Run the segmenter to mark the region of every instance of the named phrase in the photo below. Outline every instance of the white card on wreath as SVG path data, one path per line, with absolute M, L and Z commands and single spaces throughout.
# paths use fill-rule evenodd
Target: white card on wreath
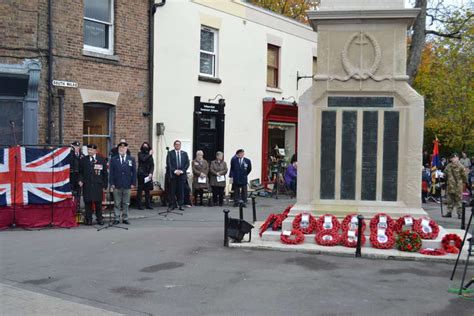
M 358 224 L 356 223 L 350 223 L 350 229 L 353 230 L 354 230 L 358 228 Z
M 358 218 L 356 216 L 352 216 L 351 221 L 351 223 L 353 223 L 357 224 L 358 222 Z
M 353 231 L 349 230 L 348 233 L 348 237 L 351 238 L 355 238 L 356 236 L 356 235 L 355 231 Z
M 387 231 L 384 229 L 378 229 L 377 232 L 377 236 L 385 236 L 386 234 L 385 232 Z
M 333 225 L 332 224 L 332 217 L 330 216 L 326 216 L 324 217 L 324 221 L 323 228 L 326 229 L 332 229 Z
M 377 235 L 377 239 L 379 243 L 386 243 L 388 240 L 387 236 L 383 235 L 379 235 L 378 237 Z
M 422 226 L 426 226 L 429 227 L 430 226 L 429 222 L 430 221 L 426 219 L 422 219 L 421 224 Z
M 405 217 L 404 219 L 406 227 L 407 226 L 412 226 L 413 224 L 413 218 L 411 217 Z
M 324 235 L 322 239 L 326 241 L 332 241 L 333 239 L 334 238 L 330 235 Z
M 291 231 L 286 230 L 282 232 L 282 235 L 287 236 L 291 236 Z
M 309 214 L 304 214 L 302 216 L 302 220 L 300 221 L 304 222 L 308 222 L 309 224 Z

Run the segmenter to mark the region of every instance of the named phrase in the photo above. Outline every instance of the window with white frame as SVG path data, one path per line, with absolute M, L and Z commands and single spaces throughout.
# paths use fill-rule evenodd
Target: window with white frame
M 201 27 L 200 46 L 200 75 L 212 77 L 217 77 L 217 36 L 218 30 L 214 29 L 204 26 Z
M 114 0 L 84 0 L 84 48 L 96 52 L 108 54 L 113 54 L 113 40 L 114 36 L 113 32 L 114 26 L 113 22 L 114 20 Z

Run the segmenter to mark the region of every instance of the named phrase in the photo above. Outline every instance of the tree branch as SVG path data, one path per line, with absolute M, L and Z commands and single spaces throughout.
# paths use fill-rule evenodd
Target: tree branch
M 458 31 L 450 33 L 442 33 L 437 31 L 431 30 L 427 30 L 426 29 L 425 34 L 431 34 L 437 36 L 451 38 L 457 39 L 461 39 L 461 36 L 460 31 Z

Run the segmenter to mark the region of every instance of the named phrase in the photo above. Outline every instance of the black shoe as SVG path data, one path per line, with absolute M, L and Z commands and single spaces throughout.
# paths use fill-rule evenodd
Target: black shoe
M 112 223 L 112 225 L 118 225 L 120 222 L 118 220 L 114 220 Z
M 83 223 L 87 226 L 91 226 L 92 225 L 92 221 L 86 221 Z
M 127 220 L 123 220 L 122 223 L 128 225 L 130 225 L 130 222 Z
M 181 207 L 180 205 L 179 210 L 184 211 L 184 209 L 182 205 Z
M 96 222 L 98 223 L 97 224 L 101 226 L 105 225 L 103 224 L 105 223 L 101 220 Z
M 441 216 L 447 218 L 450 217 L 448 218 L 452 217 L 452 214 L 450 213 L 446 213 L 448 214 L 444 214 Z
M 155 209 L 151 206 L 146 206 L 146 209 L 152 210 Z
M 137 207 L 138 210 L 143 210 L 145 209 L 141 206 Z

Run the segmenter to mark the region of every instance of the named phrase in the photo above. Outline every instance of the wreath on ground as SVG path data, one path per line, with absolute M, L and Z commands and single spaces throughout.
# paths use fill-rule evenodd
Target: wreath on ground
M 344 230 L 341 237 L 341 244 L 346 247 L 353 248 L 355 248 L 357 245 L 357 238 L 358 236 L 357 231 L 349 230 Z M 362 233 L 361 246 L 363 246 L 366 242 L 366 238 Z M 350 232 L 353 233 L 353 236 L 349 236 Z
M 393 230 L 395 224 L 393 219 L 388 215 L 384 213 L 378 213 L 371 219 L 370 224 L 371 234 L 374 230 L 375 231 L 380 228 L 380 229 Z M 385 228 L 380 221 L 381 216 L 386 218 L 386 219 Z
M 318 245 L 327 246 L 335 246 L 339 244 L 340 244 L 341 238 L 338 232 L 338 229 L 333 228 L 331 229 L 325 229 L 316 234 L 315 239 L 315 240 Z
M 417 252 L 421 249 L 422 243 L 421 239 L 418 233 L 407 230 L 406 230 L 399 233 L 396 240 L 396 245 L 398 249 L 402 251 L 413 252 Z
M 324 214 L 319 217 L 317 221 L 316 228 L 316 232 L 320 232 L 328 230 L 334 230 L 338 232 L 340 228 L 340 223 L 337 218 L 333 215 L 329 214 Z
M 420 254 L 436 256 L 439 256 L 446 255 L 446 251 L 445 250 L 440 248 L 438 249 L 428 248 L 424 248 L 419 251 Z
M 295 229 L 299 230 L 304 234 L 310 234 L 316 231 L 316 226 L 317 224 L 316 220 L 312 214 L 306 213 L 301 213 L 297 215 L 293 221 L 292 225 L 294 230 Z M 308 215 L 309 217 L 309 223 L 308 227 L 301 227 L 301 223 L 303 215 Z
M 357 230 L 358 223 L 357 218 L 357 214 L 353 213 L 351 214 L 349 214 L 343 219 L 341 227 L 343 231 L 353 230 Z M 362 221 L 362 232 L 364 232 L 366 228 L 366 224 L 364 218 Z M 355 219 L 355 220 L 352 219 L 356 218 Z
M 392 249 L 395 243 L 395 240 L 393 232 L 391 229 L 385 229 L 387 230 L 383 230 L 383 234 L 379 235 L 377 230 L 371 230 L 370 239 L 371 246 L 378 249 Z
M 277 219 L 274 222 L 272 228 L 273 226 L 273 230 L 277 230 L 282 229 L 282 222 L 287 218 L 290 211 L 293 206 L 294 205 L 289 205 L 281 214 L 277 215 Z
M 288 235 L 285 235 L 285 232 L 282 232 L 280 239 L 284 244 L 288 244 L 293 245 L 300 244 L 304 242 L 305 238 L 304 234 L 299 230 L 297 229 L 293 229 L 288 237 Z M 293 235 L 294 237 L 294 238 L 292 237 Z
M 259 232 L 260 237 L 262 237 L 263 233 L 271 226 L 274 224 L 278 217 L 278 215 L 274 214 L 270 214 L 265 221 L 260 227 Z M 273 230 L 275 230 L 274 227 Z
M 422 239 L 434 239 L 438 236 L 439 232 L 439 227 L 437 223 L 433 220 L 428 218 L 421 218 L 417 220 L 416 220 L 414 224 L 414 231 L 418 233 Z
M 442 239 L 441 243 L 443 247 L 443 248 L 447 253 L 451 253 L 455 254 L 459 253 L 462 247 L 462 239 L 456 234 L 446 234 Z
M 399 233 L 403 231 L 405 226 L 410 228 L 404 230 L 409 230 L 413 231 L 414 222 L 417 220 L 410 215 L 405 215 L 405 216 L 398 218 L 394 225 L 394 231 L 397 233 Z

